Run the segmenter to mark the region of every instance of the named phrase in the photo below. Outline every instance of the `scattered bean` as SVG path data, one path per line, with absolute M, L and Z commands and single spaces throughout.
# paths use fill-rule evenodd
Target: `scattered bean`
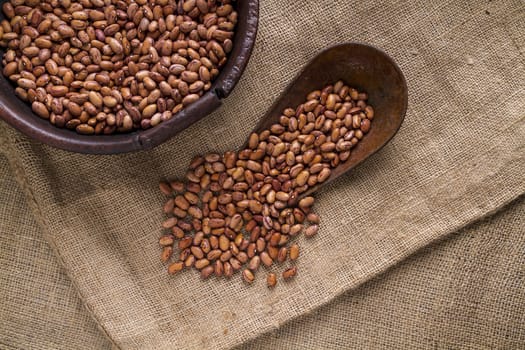
M 297 274 L 297 267 L 295 266 L 287 269 L 282 273 L 283 279 L 287 280 L 292 278 L 293 277 Z
M 269 273 L 267 276 L 267 286 L 270 288 L 276 287 L 275 286 L 277 282 L 277 277 L 275 273 Z
M 162 248 L 161 261 L 166 262 L 173 258 L 172 253 L 166 249 L 174 246 L 176 240 L 181 251 L 178 262 L 188 267 L 194 266 L 205 279 L 212 274 L 228 278 L 240 270 L 245 283 L 254 283 L 256 273 L 260 268 L 269 269 L 284 263 L 288 259 L 294 262 L 298 259 L 300 251 L 299 245 L 291 241 L 304 231 L 304 237 L 311 237 L 319 233 L 320 217 L 312 211 L 315 197 L 303 195 L 310 187 L 329 180 L 333 169 L 350 158 L 353 150 L 370 130 L 374 112 L 372 107 L 367 104 L 368 96 L 364 93 L 351 88 L 341 81 L 309 93 L 305 102 L 297 107 L 283 110 L 279 123 L 273 124 L 269 129 L 249 136 L 247 147 L 239 152 L 212 153 L 196 157 L 191 161 L 185 183 L 178 181 L 162 182 L 159 187 L 161 192 L 169 197 L 162 210 L 169 216 L 162 224 L 163 228 L 172 231 L 159 239 Z M 179 72 L 181 86 L 193 86 L 201 71 L 209 63 L 205 60 L 192 70 Z M 157 114 L 158 104 L 148 104 L 147 99 L 141 99 L 143 105 L 138 108 L 144 115 Z M 189 1 L 183 4 L 194 11 L 212 7 L 209 2 Z M 101 87 L 100 92 L 89 91 L 91 104 L 100 97 L 107 106 L 108 99 Z M 298 267 L 294 266 L 281 273 L 286 281 L 296 275 Z M 277 284 L 276 273 L 270 272 L 267 276 L 267 285 L 271 288 Z M 170 264 L 167 272 L 174 273 L 182 266 Z M 145 79 L 150 88 L 156 89 L 155 80 L 151 77 L 152 82 Z M 176 62 L 170 69 L 179 69 Z M 224 13 L 231 10 L 222 8 Z

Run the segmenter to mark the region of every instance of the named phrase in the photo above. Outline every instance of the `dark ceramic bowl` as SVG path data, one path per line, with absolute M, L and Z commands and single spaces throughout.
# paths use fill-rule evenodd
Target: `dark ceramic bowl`
M 234 46 L 227 63 L 223 68 L 209 91 L 204 94 L 200 99 L 173 116 L 170 120 L 162 123 L 151 129 L 131 132 L 126 134 L 102 135 L 81 135 L 71 130 L 57 128 L 47 121 L 40 118 L 32 112 L 30 105 L 20 100 L 15 96 L 13 85 L 0 74 L 0 117 L 9 124 L 31 138 L 55 147 L 74 152 L 97 154 L 110 154 L 130 152 L 149 149 L 158 145 L 167 140 L 216 109 L 222 104 L 222 100 L 230 94 L 241 76 L 249 60 L 255 40 L 258 25 L 259 7 L 259 0 L 241 0 L 236 3 L 239 18 L 234 39 Z M 4 4 L 5 0 L 0 0 L 0 4 Z M 5 19 L 1 13 L 0 19 Z

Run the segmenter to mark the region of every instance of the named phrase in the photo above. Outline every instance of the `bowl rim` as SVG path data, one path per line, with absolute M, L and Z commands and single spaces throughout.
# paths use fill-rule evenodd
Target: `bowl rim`
M 238 2 L 239 19 L 232 52 L 230 58 L 220 72 L 211 89 L 195 102 L 174 115 L 171 119 L 147 130 L 139 130 L 124 134 L 100 135 L 82 135 L 68 129 L 55 127 L 47 120 L 41 119 L 33 113 L 29 104 L 15 97 L 13 87 L 3 75 L 0 78 L 0 89 L 9 88 L 10 95 L 0 96 L 0 118 L 13 127 L 27 136 L 42 143 L 64 150 L 77 153 L 94 154 L 114 154 L 132 152 L 150 149 L 164 142 L 178 133 L 209 114 L 220 106 L 223 100 L 231 93 L 238 82 L 248 63 L 254 46 L 258 28 L 259 16 L 259 0 L 244 0 Z

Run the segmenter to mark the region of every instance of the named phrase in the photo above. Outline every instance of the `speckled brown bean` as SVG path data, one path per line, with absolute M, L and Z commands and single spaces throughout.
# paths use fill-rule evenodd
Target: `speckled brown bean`
M 288 249 L 285 247 L 281 247 L 279 250 L 277 258 L 277 261 L 281 263 L 285 261 L 287 257 L 288 253 Z
M 232 257 L 229 261 L 229 262 L 232 267 L 234 271 L 241 269 L 242 265 L 240 261 L 235 258 Z
M 307 237 L 311 237 L 317 234 L 319 229 L 319 226 L 316 224 L 308 227 L 305 231 L 305 236 Z
M 214 272 L 217 277 L 221 277 L 224 273 L 224 265 L 222 261 L 218 260 L 216 260 L 214 264 Z
M 307 170 L 303 170 L 297 175 L 296 180 L 297 186 L 301 186 L 305 185 L 307 181 L 310 174 Z
M 200 259 L 195 262 L 195 268 L 199 269 L 200 270 L 204 268 L 205 267 L 210 265 L 210 261 L 207 259 Z
M 165 263 L 166 262 L 170 259 L 173 254 L 173 247 L 171 246 L 167 246 L 163 247 L 161 255 L 161 261 Z
M 49 117 L 50 115 L 48 110 L 44 104 L 40 102 L 36 101 L 32 103 L 32 109 L 35 114 L 44 119 L 49 119 Z
M 223 263 L 224 271 L 224 276 L 228 278 L 232 276 L 234 272 L 234 271 L 230 263 L 229 262 L 225 262 Z
M 274 288 L 277 283 L 277 277 L 275 273 L 269 273 L 267 276 L 267 286 L 270 288 Z
M 372 120 L 374 117 L 374 110 L 372 106 L 368 105 L 367 105 L 364 110 L 366 115 L 367 119 Z
M 311 212 L 307 214 L 307 219 L 310 223 L 315 224 L 319 224 L 320 220 L 320 218 L 318 214 Z
M 273 260 L 266 251 L 260 253 L 260 259 L 263 264 L 268 267 L 272 266 Z
M 360 130 L 365 134 L 369 132 L 371 125 L 370 120 L 368 119 L 363 119 L 361 122 L 360 126 Z
M 252 257 L 248 265 L 248 268 L 253 271 L 257 271 L 260 265 L 261 259 L 260 261 L 260 257 L 256 255 Z
M 162 246 L 170 246 L 174 244 L 173 236 L 169 235 L 163 235 L 159 240 L 159 244 Z
M 182 239 L 184 236 L 184 231 L 179 227 L 175 226 L 171 228 L 172 233 L 174 237 L 178 239 Z
M 174 217 L 169 217 L 171 218 L 167 218 L 161 225 L 163 228 L 168 229 L 169 229 L 176 225 L 178 220 Z
M 159 188 L 162 193 L 167 196 L 171 195 L 171 192 L 172 190 L 169 184 L 165 182 L 160 182 L 159 184 Z
M 210 265 L 206 266 L 207 267 L 202 268 L 201 273 L 201 277 L 202 279 L 206 279 L 212 275 L 215 271 L 215 270 L 214 266 Z
M 181 261 L 177 262 L 175 262 L 169 265 L 168 268 L 168 273 L 170 274 L 174 274 L 180 271 L 184 268 L 184 263 Z
M 297 269 L 296 265 L 285 270 L 282 274 L 282 276 L 284 280 L 288 280 L 295 276 L 297 273 Z
M 303 198 L 299 201 L 299 203 L 298 204 L 300 208 L 307 208 L 311 207 L 314 203 L 314 198 L 310 196 Z
M 269 256 L 272 260 L 276 260 L 277 259 L 279 250 L 278 247 L 272 246 L 270 245 L 266 247 Z
M 250 284 L 254 281 L 255 277 L 252 271 L 248 269 L 244 269 L 246 270 L 243 270 L 242 274 L 244 281 Z
M 293 244 L 290 248 L 289 256 L 292 261 L 293 259 L 293 261 L 297 259 L 299 255 L 300 250 L 298 244 Z
M 181 251 L 179 255 L 179 261 L 185 261 L 191 254 L 190 250 L 187 248 L 182 250 Z
M 178 248 L 182 250 L 188 248 L 192 245 L 193 238 L 188 236 L 181 239 L 178 243 Z
M 187 210 L 189 208 L 190 204 L 183 195 L 177 195 L 174 200 L 176 206 L 183 210 Z
M 317 181 L 320 183 L 324 182 L 329 178 L 331 174 L 331 170 L 328 168 L 323 168 L 320 173 L 319 173 L 317 177 Z
M 196 246 L 192 246 L 190 249 L 191 252 L 196 259 L 200 259 L 204 258 L 204 253 L 200 247 Z
M 196 260 L 196 259 L 194 255 L 189 255 L 184 261 L 184 265 L 187 267 L 193 267 Z
M 81 134 L 88 135 L 94 134 L 95 130 L 93 127 L 87 124 L 81 124 L 76 127 L 76 129 L 77 133 Z
M 256 242 L 256 247 L 257 251 L 262 252 L 263 252 L 266 246 L 266 242 L 263 237 L 259 238 L 258 238 Z

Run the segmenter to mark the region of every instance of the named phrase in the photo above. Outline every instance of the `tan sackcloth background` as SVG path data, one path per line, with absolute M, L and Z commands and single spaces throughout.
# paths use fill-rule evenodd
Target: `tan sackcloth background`
M 325 306 L 243 345 L 240 349 L 332 349 L 371 348 L 375 349 L 442 348 L 472 349 L 489 348 L 519 349 L 525 347 L 525 289 L 523 285 L 525 277 L 525 196 L 521 196 L 500 212 L 423 249 L 399 265 L 353 291 L 348 291 Z M 1 193 L 13 203 L 2 212 L 2 217 L 12 218 L 0 226 L 0 254 L 2 268 L 0 272 L 0 292 L 8 301 L 0 301 L 0 324 L 4 326 L 0 333 L 0 344 L 3 349 L 110 349 L 111 345 L 102 332 L 98 333 L 87 311 L 83 311 L 70 283 L 46 243 L 41 240 L 41 232 L 33 220 L 20 221 L 28 209 L 19 190 L 0 159 Z
M 96 321 L 118 346 L 125 348 L 223 348 L 239 344 L 326 303 L 347 290 L 354 288 L 431 242 L 495 210 L 522 193 L 525 188 L 524 171 L 525 130 L 523 112 L 525 103 L 524 34 L 524 11 L 522 1 L 464 2 L 349 2 L 307 1 L 298 6 L 270 0 L 262 2 L 260 30 L 254 55 L 241 82 L 223 108 L 155 150 L 132 155 L 100 157 L 69 154 L 32 142 L 2 124 L 5 153 L 36 219 Z M 410 92 L 409 110 L 404 126 L 391 144 L 348 176 L 318 194 L 317 211 L 324 217 L 319 237 L 303 242 L 298 279 L 271 292 L 264 289 L 262 278 L 248 288 L 238 279 L 203 284 L 194 272 L 168 278 L 158 260 L 157 238 L 159 231 L 161 196 L 157 194 L 158 176 L 181 175 L 193 153 L 237 148 L 274 99 L 303 64 L 322 47 L 346 40 L 362 40 L 382 47 L 398 61 L 407 78 Z
M 24 193 L 20 190 L 9 169 L 6 159 L 0 155 L 0 197 L 2 201 L 0 207 L 0 349 L 103 349 L 111 347 L 109 341 L 97 328 L 96 324 L 82 304 L 75 290 L 48 245 L 42 238 L 42 232 L 33 218 L 26 203 Z
M 522 196 L 503 211 L 457 232 L 445 240 L 424 248 L 399 265 L 353 291 L 346 293 L 308 315 L 293 321 L 278 330 L 262 336 L 238 348 L 238 350 L 311 349 L 525 349 L 525 197 Z

